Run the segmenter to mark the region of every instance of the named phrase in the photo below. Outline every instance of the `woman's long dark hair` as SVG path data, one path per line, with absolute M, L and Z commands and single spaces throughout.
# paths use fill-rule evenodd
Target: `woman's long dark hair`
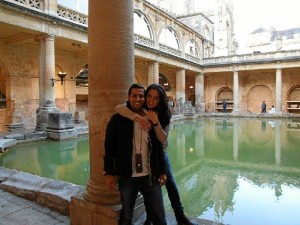
M 172 114 L 168 104 L 168 99 L 164 88 L 159 84 L 154 83 L 150 85 L 149 85 L 145 92 L 145 97 L 147 100 L 147 96 L 150 90 L 154 90 L 158 91 L 159 95 L 159 102 L 157 107 L 152 110 L 156 111 L 158 114 L 158 118 L 161 125 L 163 129 L 168 125 L 169 125 Z M 148 110 L 149 109 L 148 106 L 147 108 L 146 99 L 144 108 Z

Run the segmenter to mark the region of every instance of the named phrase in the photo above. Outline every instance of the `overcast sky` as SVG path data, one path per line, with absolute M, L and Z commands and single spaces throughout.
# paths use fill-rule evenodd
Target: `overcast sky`
M 282 30 L 291 28 L 300 27 L 299 0 L 283 0 L 285 1 L 277 0 L 232 0 L 234 5 L 235 31 L 236 37 L 241 47 L 243 45 L 246 35 L 247 35 L 255 30 L 260 27 L 269 27 L 271 26 L 278 30 Z

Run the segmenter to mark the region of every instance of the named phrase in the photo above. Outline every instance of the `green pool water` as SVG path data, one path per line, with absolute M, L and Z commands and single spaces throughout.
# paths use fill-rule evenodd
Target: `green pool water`
M 196 217 L 233 225 L 295 225 L 300 224 L 300 135 L 300 120 L 290 120 L 244 119 L 234 118 L 201 118 L 203 119 L 175 122 L 171 124 L 168 141 L 169 145 L 167 150 L 185 211 L 191 217 Z M 89 176 L 89 166 L 88 137 L 75 140 L 61 141 L 49 141 L 18 145 L 14 147 L 0 158 L 0 166 L 18 170 L 54 179 L 63 180 L 84 186 Z M 163 188 L 166 211 L 172 211 L 165 188 Z

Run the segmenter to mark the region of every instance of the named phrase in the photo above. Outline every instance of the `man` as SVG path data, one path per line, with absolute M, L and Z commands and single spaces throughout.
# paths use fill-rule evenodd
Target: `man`
M 265 101 L 263 101 L 261 107 L 261 113 L 266 113 L 266 110 L 267 106 Z
M 166 180 L 166 164 L 164 158 L 163 146 L 158 140 L 153 129 L 149 131 L 144 130 L 138 123 L 124 117 L 119 114 L 114 114 L 107 125 L 105 141 L 104 172 L 106 176 L 106 183 L 111 190 L 115 189 L 117 185 L 120 192 L 122 207 L 119 220 L 119 225 L 131 225 L 132 221 L 135 202 L 139 191 L 144 197 L 144 204 L 149 209 L 148 213 L 154 225 L 167 225 L 166 221 L 161 188 L 159 183 L 164 184 Z M 127 107 L 143 117 L 145 113 L 143 107 L 145 101 L 144 94 L 145 90 L 144 87 L 138 84 L 133 84 L 129 89 Z

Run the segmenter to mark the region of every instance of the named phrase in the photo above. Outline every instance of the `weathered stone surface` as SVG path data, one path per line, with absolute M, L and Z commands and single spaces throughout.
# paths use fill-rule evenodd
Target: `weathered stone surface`
M 43 138 L 47 138 L 48 136 L 48 134 L 44 131 L 37 131 L 30 133 L 26 133 L 25 136 L 26 141 L 28 139 L 34 139 L 32 140 Z
M 0 184 L 1 189 L 3 189 L 21 197 L 34 201 L 36 198 L 36 192 L 39 190 L 49 182 L 49 179 L 37 176 L 27 173 L 21 172 L 17 172 L 8 178 Z
M 12 176 L 16 173 L 18 173 L 18 171 L 17 170 L 7 169 L 3 167 L 0 167 L 0 183 L 4 181 L 8 178 Z
M 61 213 L 65 215 L 69 215 L 69 205 L 71 201 L 71 197 L 74 195 L 83 195 L 85 187 L 67 182 L 50 179 L 14 170 L 4 168 L 0 168 L 0 182 L 1 180 L 0 188 L 6 191 L 14 194 L 20 197 L 28 199 L 36 202 Z
M 65 215 L 69 215 L 69 206 L 71 199 L 73 195 L 83 194 L 85 189 L 83 186 L 75 185 L 67 182 L 54 180 L 48 183 L 45 187 L 38 191 L 37 196 L 37 202 L 48 207 L 60 212 Z
M 75 129 L 56 130 L 54 129 L 50 129 L 46 130 L 48 131 L 48 137 L 51 139 L 58 140 L 62 140 L 76 138 L 78 135 L 77 130 Z
M 0 190 L 0 204 L 1 208 L 0 213 L 0 224 L 7 225 L 33 224 L 40 225 L 66 225 L 70 224 L 69 217 L 62 215 L 55 211 L 40 205 L 34 202 L 21 198 L 3 190 Z
M 5 135 L 4 138 L 7 139 L 13 139 L 20 140 L 24 140 L 25 138 L 24 134 L 11 134 L 9 135 Z
M 17 143 L 16 139 L 0 139 L 0 152 L 3 152 L 8 148 L 16 144 Z
M 47 130 L 48 129 L 57 130 L 61 130 L 70 129 L 74 128 L 74 124 L 72 120 L 72 115 L 71 113 L 63 112 L 51 112 L 53 113 L 49 113 Z

